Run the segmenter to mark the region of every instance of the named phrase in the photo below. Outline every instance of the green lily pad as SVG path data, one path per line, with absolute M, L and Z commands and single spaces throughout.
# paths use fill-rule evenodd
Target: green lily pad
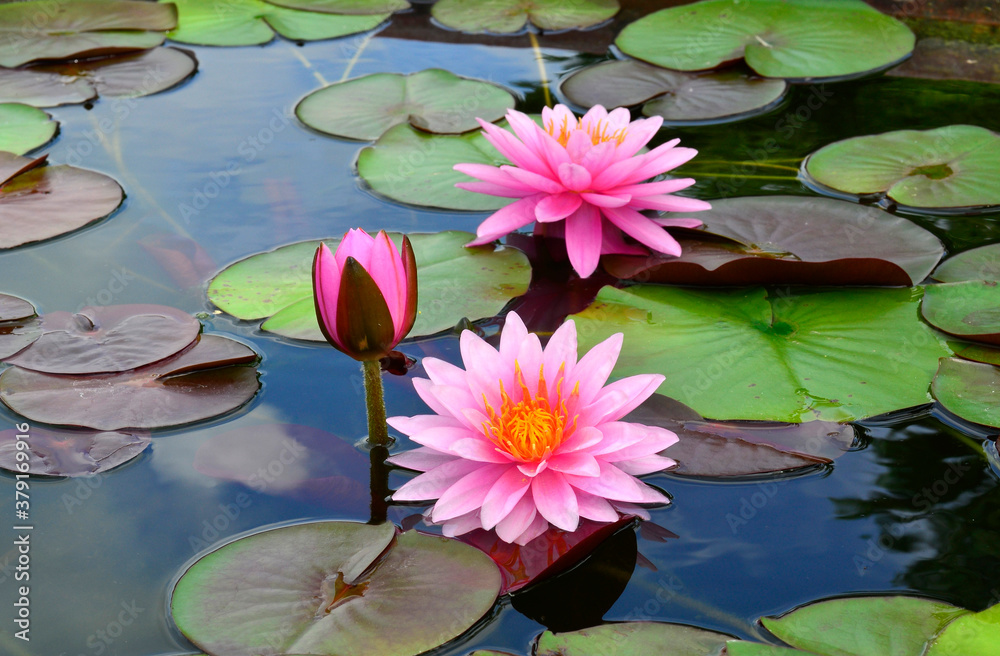
M 963 282 L 932 285 L 926 286 L 921 309 L 924 318 L 932 325 L 944 332 L 970 340 L 1000 345 L 1000 289 L 997 282 L 972 280 Z
M 989 364 L 973 362 L 960 359 L 949 358 L 941 360 L 939 369 L 933 381 L 932 390 L 935 399 L 947 410 L 960 417 L 979 424 L 1000 428 L 1000 368 Z
M 1000 366 L 1000 349 L 983 345 L 958 342 L 950 342 L 949 345 L 956 357 L 967 360 Z
M 562 82 L 560 89 L 572 103 L 582 107 L 601 105 L 609 109 L 622 106 L 626 107 L 645 103 L 641 112 L 647 116 L 661 116 L 666 124 L 691 124 L 735 121 L 768 111 L 783 99 L 788 87 L 784 80 L 753 78 L 737 70 L 706 74 L 693 74 L 664 69 L 633 60 L 605 62 L 579 70 Z
M 460 77 L 441 69 L 429 69 L 408 75 L 378 73 L 327 86 L 306 96 L 296 107 L 296 114 L 303 123 L 323 133 L 351 139 L 374 140 L 395 125 L 407 123 L 418 129 L 434 133 L 459 134 L 480 128 L 476 118 L 492 122 L 501 119 L 515 103 L 514 97 L 502 88 L 487 82 Z
M 626 622 L 601 625 L 576 631 L 557 634 L 547 631 L 540 635 L 534 652 L 535 656 L 596 656 L 606 654 L 618 656 L 648 656 L 652 654 L 669 654 L 673 656 L 718 656 L 722 653 L 726 643 L 732 636 L 685 625 L 655 622 Z
M 933 279 L 946 283 L 976 280 L 991 281 L 1000 281 L 1000 244 L 990 244 L 964 251 L 942 262 L 932 274 Z
M 260 388 L 256 366 L 249 366 L 259 359 L 253 350 L 237 341 L 213 335 L 202 335 L 192 347 L 170 358 L 126 372 L 91 375 L 51 375 L 14 367 L 7 368 L 0 377 L 0 400 L 15 412 L 33 421 L 56 425 L 84 427 L 102 431 L 177 426 L 215 417 L 240 407 L 252 398 Z
M 74 231 L 106 217 L 118 208 L 124 198 L 124 191 L 114 179 L 99 173 L 66 165 L 44 166 L 45 158 L 32 159 L 20 157 L 8 152 L 0 152 L 0 249 L 7 249 L 52 238 Z
M 784 656 L 811 655 L 815 656 L 813 652 L 805 652 L 797 649 L 772 645 L 742 641 L 731 641 L 727 643 L 726 656 Z
M 484 247 L 468 249 L 462 245 L 473 239 L 472 234 L 456 231 L 409 235 L 417 263 L 418 279 L 418 315 L 409 337 L 436 333 L 454 327 L 463 317 L 472 320 L 493 316 L 511 299 L 524 293 L 530 281 L 531 271 L 526 256 L 516 249 Z M 320 241 L 309 241 L 290 245 L 244 259 L 224 269 L 209 283 L 208 298 L 219 308 L 242 320 L 256 320 L 271 316 L 261 328 L 286 337 L 325 342 L 317 322 L 312 292 L 312 260 Z M 325 240 L 333 251 L 340 240 Z M 390 236 L 399 245 L 402 236 L 393 232 Z
M 583 351 L 616 332 L 624 332 L 624 346 L 615 371 L 617 377 L 657 371 L 667 377 L 658 392 L 676 399 L 708 417 L 719 419 L 747 419 L 795 422 L 814 420 L 845 422 L 930 402 L 928 388 L 939 358 L 951 354 L 942 342 L 917 316 L 921 289 L 857 289 L 833 291 L 768 291 L 761 288 L 701 291 L 639 284 L 625 289 L 603 288 L 590 308 L 575 316 Z
M 409 9 L 410 4 L 404 0 L 264 0 L 276 6 L 320 13 L 358 15 L 384 14 Z
M 28 471 L 33 476 L 71 477 L 92 475 L 104 472 L 119 466 L 139 456 L 152 442 L 148 434 L 111 431 L 97 432 L 89 431 L 51 430 L 32 427 L 28 443 Z M 17 473 L 23 472 L 19 465 L 26 462 L 17 458 L 19 430 L 14 429 L 0 431 L 0 468 Z
M 14 101 L 38 107 L 48 107 L 92 101 L 99 95 L 114 97 L 138 97 L 153 94 L 171 88 L 194 74 L 198 62 L 190 52 L 174 48 L 156 48 L 142 53 L 62 63 L 35 66 L 19 69 L 0 69 L 0 102 Z
M 925 656 L 967 656 L 973 654 L 977 656 L 1000 656 L 1000 603 L 978 613 L 969 614 L 958 618 L 946 626 L 943 630 L 928 646 Z
M 389 17 L 388 13 L 369 15 L 341 15 L 285 8 L 259 0 L 158 0 L 176 4 L 179 16 L 178 27 L 168 35 L 170 40 L 197 45 L 228 46 L 258 45 L 270 42 L 276 32 L 284 38 L 299 41 L 309 41 L 335 38 L 373 29 Z
M 698 214 L 705 225 L 705 237 L 698 233 L 678 234 L 683 253 L 678 257 L 655 254 L 648 256 L 606 256 L 602 261 L 604 268 L 615 277 L 653 282 L 690 285 L 808 284 L 821 285 L 912 285 L 923 281 L 937 263 L 944 251 L 940 242 L 933 234 L 910 221 L 875 208 L 827 198 L 780 196 L 763 196 L 712 200 L 712 209 Z M 710 235 L 723 236 L 727 241 L 711 240 Z
M 2 103 L 0 107 L 0 150 L 17 155 L 21 155 L 45 145 L 55 136 L 58 129 L 58 123 L 46 112 L 26 104 L 18 103 Z
M 946 210 L 964 211 L 996 209 L 990 207 L 1000 205 L 1000 135 L 984 128 L 967 125 L 953 125 L 926 131 L 902 130 L 876 135 L 851 138 L 828 145 L 810 155 L 803 164 L 803 171 L 820 191 L 832 191 L 854 195 L 883 194 L 896 203 L 913 209 L 941 211 Z
M 452 169 L 456 163 L 475 163 L 496 166 L 511 164 L 477 131 L 457 136 L 429 134 L 405 124 L 389 129 L 373 145 L 362 149 L 357 162 L 358 175 L 376 192 L 395 201 L 421 206 L 474 211 L 496 210 L 510 203 L 512 199 L 471 192 L 454 187 L 457 182 L 470 182 L 470 177 Z
M 177 26 L 177 11 L 173 5 L 117 0 L 33 0 L 35 1 L 0 4 L 0 67 L 16 67 L 32 61 L 91 57 L 121 52 L 149 49 L 160 45 L 164 39 L 163 33 Z
M 925 642 L 955 618 L 969 612 L 949 604 L 920 598 L 903 596 L 872 596 L 835 599 L 808 604 L 778 618 L 765 617 L 760 620 L 769 631 L 790 645 L 826 656 L 915 656 L 922 653 Z
M 183 634 L 206 652 L 234 656 L 255 656 L 259 654 L 349 654 L 353 656 L 412 656 L 434 648 L 465 632 L 493 607 L 500 588 L 500 573 L 486 554 L 457 541 L 410 531 L 396 537 L 392 524 L 372 525 L 332 521 L 289 526 L 258 533 L 226 545 L 204 556 L 184 573 L 174 589 L 171 604 L 174 621 Z
M 840 78 L 859 75 L 892 66 L 911 54 L 915 41 L 913 33 L 900 21 L 882 14 L 859 0 L 705 0 L 697 3 L 660 10 L 626 26 L 614 42 L 625 54 L 666 68 L 688 71 L 711 69 L 743 58 L 754 71 L 766 77 L 797 79 Z
M 620 10 L 618 0 L 576 0 L 569 2 L 562 0 L 440 0 L 431 7 L 432 16 L 444 26 L 465 32 L 480 33 L 485 32 L 507 34 L 520 31 L 530 22 L 539 28 L 549 31 L 585 28 L 595 25 L 611 18 Z

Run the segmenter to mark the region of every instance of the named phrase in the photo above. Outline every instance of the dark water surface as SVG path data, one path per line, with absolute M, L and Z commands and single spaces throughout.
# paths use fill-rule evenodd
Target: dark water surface
M 474 230 L 485 214 L 452 213 L 405 207 L 367 194 L 352 169 L 361 144 L 324 137 L 296 123 L 291 110 L 301 97 L 326 82 L 380 71 L 409 72 L 434 67 L 495 81 L 530 96 L 518 109 L 539 110 L 538 68 L 530 49 L 441 44 L 362 36 L 299 46 L 280 40 L 262 48 L 195 48 L 201 67 L 195 78 L 174 91 L 134 101 L 99 100 L 90 110 L 77 106 L 49 110 L 61 123 L 61 135 L 45 151 L 54 163 L 68 162 L 115 176 L 129 195 L 121 211 L 94 227 L 46 243 L 0 253 L 0 290 L 30 299 L 41 311 L 74 310 L 88 303 L 162 303 L 205 315 L 206 331 L 237 335 L 262 354 L 263 390 L 248 406 L 223 418 L 178 430 L 155 432 L 152 448 L 129 465 L 92 479 L 32 481 L 32 641 L 26 646 L 12 638 L 15 553 L 8 521 L 0 538 L 0 652 L 9 654 L 142 656 L 195 650 L 172 628 L 165 608 L 171 581 L 199 550 L 261 527 L 319 518 L 368 519 L 368 498 L 336 488 L 294 498 L 208 477 L 191 466 L 198 447 L 215 435 L 264 423 L 285 422 L 325 429 L 352 445 L 366 433 L 358 364 L 327 347 L 282 341 L 215 312 L 205 299 L 205 280 L 220 268 L 245 256 L 299 240 L 339 236 L 350 227 L 404 231 Z M 754 620 L 826 596 L 862 592 L 914 592 L 978 610 L 1000 599 L 1000 491 L 980 447 L 985 434 L 924 408 L 892 420 L 864 422 L 858 446 L 827 468 L 796 477 L 727 483 L 691 481 L 663 474 L 648 479 L 673 495 L 673 506 L 653 511 L 653 521 L 680 536 L 662 543 L 640 536 L 638 550 L 657 570 L 639 566 L 605 618 L 685 622 L 746 637 L 755 635 Z M 745 123 L 662 131 L 701 151 L 689 171 L 701 181 L 692 191 L 700 198 L 767 193 L 811 194 L 795 177 L 799 159 L 820 146 L 848 136 L 966 122 L 1000 131 L 1000 89 L 963 83 L 878 79 L 795 90 L 776 111 Z M 505 604 L 478 633 L 440 652 L 463 655 L 479 646 L 522 652 L 542 626 Z M 1000 239 L 1000 223 L 996 217 L 921 217 L 916 221 L 937 233 L 952 252 Z M 200 281 L 172 275 L 139 243 L 155 240 L 189 252 L 199 247 L 208 261 Z M 389 415 L 426 412 L 406 378 L 385 376 Z M 459 362 L 456 335 L 405 345 L 404 351 L 418 358 L 430 354 Z M 551 50 L 547 71 L 555 78 L 582 61 L 572 52 Z M 770 138 L 778 145 L 770 154 L 791 170 L 761 165 L 759 152 Z M 13 476 L 2 475 L 3 499 L 13 499 Z M 18 422 L 18 416 L 0 408 L 0 429 Z M 361 467 L 350 475 L 364 484 L 369 472 Z M 400 485 L 409 474 L 394 472 L 390 483 Z M 413 509 L 396 509 L 390 515 L 397 521 Z M 402 438 L 395 449 L 413 446 Z

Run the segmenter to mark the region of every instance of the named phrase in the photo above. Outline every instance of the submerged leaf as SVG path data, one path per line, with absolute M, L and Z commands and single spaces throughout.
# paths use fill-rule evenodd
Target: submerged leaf
M 16 455 L 20 450 L 17 445 L 19 432 L 15 429 L 0 431 L 0 468 L 19 473 L 29 473 L 34 476 L 53 476 L 66 477 L 87 476 L 103 472 L 119 466 L 139 456 L 152 443 L 148 434 L 111 431 L 100 432 L 44 429 L 32 427 L 27 439 L 28 469 L 22 469 Z
M 534 25 L 544 30 L 560 30 L 584 28 L 595 25 L 611 18 L 619 11 L 620 7 L 617 0 L 575 0 L 571 2 L 560 0 L 439 0 L 431 7 L 432 16 L 444 26 L 466 32 L 480 33 L 485 32 L 505 34 L 521 31 L 529 21 Z

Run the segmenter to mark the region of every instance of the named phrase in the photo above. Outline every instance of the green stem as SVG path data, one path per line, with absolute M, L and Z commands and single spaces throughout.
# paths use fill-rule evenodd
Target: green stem
M 365 360 L 363 364 L 366 396 L 368 427 L 368 441 L 371 446 L 387 446 L 390 442 L 387 428 L 384 399 L 381 377 L 381 367 L 378 360 Z

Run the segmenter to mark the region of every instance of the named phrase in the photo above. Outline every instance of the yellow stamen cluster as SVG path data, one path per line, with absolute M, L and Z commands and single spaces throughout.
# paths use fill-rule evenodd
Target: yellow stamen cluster
M 609 134 L 609 125 L 602 120 L 592 124 L 586 130 L 594 146 L 604 142 L 615 141 L 619 146 L 627 136 L 627 128 L 623 127 Z M 564 117 L 561 123 L 557 125 L 555 121 L 547 121 L 545 127 L 546 132 L 555 138 L 562 146 L 566 146 L 573 131 L 584 129 L 581 119 L 574 119 L 576 123 L 571 126 L 569 122 L 569 117 Z
M 543 371 L 539 371 L 538 392 L 533 396 L 525 383 L 519 365 L 515 362 L 515 374 L 517 383 L 521 389 L 521 401 L 514 402 L 500 383 L 502 404 L 498 414 L 486 400 L 485 408 L 490 421 L 483 423 L 484 433 L 499 449 L 524 462 L 536 462 L 548 456 L 572 434 L 576 427 L 576 416 L 569 421 L 566 402 L 560 398 L 563 375 L 563 367 L 559 369 L 555 400 L 547 399 L 547 386 Z M 571 396 L 578 395 L 578 389 L 574 389 Z

